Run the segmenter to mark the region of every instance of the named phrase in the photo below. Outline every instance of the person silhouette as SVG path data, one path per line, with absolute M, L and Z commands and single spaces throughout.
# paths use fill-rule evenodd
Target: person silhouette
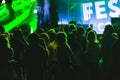
M 110 24 L 106 25 L 105 24 L 105 28 L 102 39 L 101 48 L 100 56 L 103 60 L 102 69 L 101 73 L 102 71 L 101 76 L 102 80 L 110 80 L 110 76 L 112 67 L 112 57 L 113 59 L 112 52 L 112 47 L 114 43 L 115 43 L 117 39 L 113 36 L 114 29 L 113 25 L 108 25 Z
M 6 5 L 7 10 L 8 9 L 10 17 L 9 18 L 7 22 L 8 22 L 12 21 L 15 17 L 14 11 L 12 7 L 12 0 L 0 0 L 0 6 L 3 6 L 1 5 L 5 3 Z M 5 1 L 5 2 L 4 3 L 4 1 Z

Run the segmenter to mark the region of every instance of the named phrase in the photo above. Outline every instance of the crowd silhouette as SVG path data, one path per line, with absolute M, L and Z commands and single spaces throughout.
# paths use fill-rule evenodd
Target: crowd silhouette
M 4 28 L 3 26 L 0 26 L 0 79 L 3 80 L 120 80 L 120 53 L 120 28 L 119 28 L 115 31 L 113 25 L 105 25 L 105 28 L 103 34 L 101 34 L 99 38 L 98 35 L 93 29 L 88 27 L 86 31 L 83 26 L 77 26 L 73 24 L 70 24 L 67 28 L 62 26 L 62 27 L 47 29 L 40 27 L 36 32 L 32 33 L 28 33 L 28 35 L 25 35 L 23 31 L 22 31 L 20 27 L 14 28 L 11 32 L 5 33 Z

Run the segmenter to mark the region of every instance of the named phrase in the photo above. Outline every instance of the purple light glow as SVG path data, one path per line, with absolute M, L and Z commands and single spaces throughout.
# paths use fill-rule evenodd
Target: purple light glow
M 49 7 L 50 8 L 49 0 L 44 0 L 44 21 L 48 20 L 50 17 Z

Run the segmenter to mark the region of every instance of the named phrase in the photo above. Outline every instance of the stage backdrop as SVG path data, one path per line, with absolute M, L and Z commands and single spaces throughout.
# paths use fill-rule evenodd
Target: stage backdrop
M 115 18 L 113 17 L 117 18 L 120 17 L 120 0 L 57 0 L 57 4 L 56 2 L 58 8 L 59 18 L 59 24 L 68 24 L 68 22 L 74 19 L 78 20 L 77 21 L 77 24 L 86 24 L 90 25 L 91 24 L 93 25 L 93 29 L 99 34 L 102 34 L 104 30 L 104 26 L 107 24 L 111 24 L 111 18 Z

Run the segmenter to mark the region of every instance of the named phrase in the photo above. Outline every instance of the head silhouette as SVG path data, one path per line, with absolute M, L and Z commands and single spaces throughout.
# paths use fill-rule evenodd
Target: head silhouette
M 108 35 L 113 33 L 114 28 L 113 27 L 113 26 L 109 24 L 105 26 L 104 34 L 108 34 Z
M 62 44 L 67 42 L 67 36 L 65 32 L 58 32 L 56 35 L 56 41 L 58 44 Z
M 4 33 L 5 31 L 3 26 L 0 26 L 0 33 Z
M 87 35 L 88 42 L 96 42 L 97 38 L 96 32 L 94 30 L 90 30 Z
M 30 46 L 37 46 L 39 43 L 39 38 L 37 34 L 35 33 L 31 33 L 33 34 L 30 34 L 28 38 L 28 43 L 29 41 Z

